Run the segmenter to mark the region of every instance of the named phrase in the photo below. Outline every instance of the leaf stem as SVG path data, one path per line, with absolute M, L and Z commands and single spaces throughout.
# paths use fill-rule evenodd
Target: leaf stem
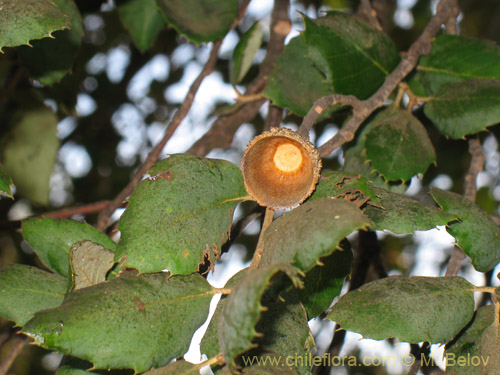
M 274 209 L 267 207 L 266 210 L 262 227 L 257 245 L 254 255 L 249 268 L 250 273 L 253 270 L 257 269 L 260 263 L 263 254 L 264 246 L 264 236 L 267 229 L 273 221 L 274 213 Z

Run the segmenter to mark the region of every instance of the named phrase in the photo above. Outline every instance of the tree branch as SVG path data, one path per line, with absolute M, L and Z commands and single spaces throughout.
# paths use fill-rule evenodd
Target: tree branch
M 21 352 L 27 342 L 26 337 L 16 335 L 11 338 L 10 343 L 11 347 L 7 355 L 0 364 L 0 375 L 6 374 L 14 362 L 17 357 Z

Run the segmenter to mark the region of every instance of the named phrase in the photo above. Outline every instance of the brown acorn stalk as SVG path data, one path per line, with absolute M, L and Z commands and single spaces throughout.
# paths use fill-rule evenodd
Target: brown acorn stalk
M 318 181 L 321 167 L 321 161 L 317 151 L 309 141 L 291 130 L 284 128 L 274 128 L 254 138 L 248 145 L 241 162 L 241 168 L 243 173 L 244 183 L 248 193 L 261 205 L 274 209 L 292 207 L 304 201 L 313 191 Z

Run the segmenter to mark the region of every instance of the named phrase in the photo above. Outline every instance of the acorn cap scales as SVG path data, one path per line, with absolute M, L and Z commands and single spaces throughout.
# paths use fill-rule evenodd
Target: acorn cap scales
M 318 180 L 321 167 L 321 162 L 317 151 L 309 141 L 291 130 L 284 128 L 272 128 L 271 130 L 263 133 L 252 140 L 248 146 L 242 158 L 241 167 L 243 173 L 244 183 L 248 193 L 261 205 L 273 208 L 284 208 L 296 205 L 304 201 L 313 191 Z

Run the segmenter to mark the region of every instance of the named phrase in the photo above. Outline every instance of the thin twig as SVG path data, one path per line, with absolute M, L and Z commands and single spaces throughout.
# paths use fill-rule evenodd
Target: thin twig
M 15 72 L 13 77 L 9 82 L 3 91 L 0 92 L 0 102 L 4 100 L 5 98 L 9 97 L 12 92 L 13 92 L 19 82 L 25 71 L 25 70 L 24 66 L 20 66 Z
M 8 371 L 14 362 L 17 357 L 21 352 L 27 342 L 26 337 L 20 336 L 13 336 L 10 345 L 10 349 L 7 355 L 0 364 L 0 375 L 6 375 Z
M 382 30 L 382 27 L 378 19 L 377 14 L 377 13 L 373 8 L 370 2 L 370 0 L 362 0 L 358 9 L 358 14 L 359 14 L 363 15 L 366 20 L 373 26 L 379 30 Z
M 263 254 L 264 248 L 264 236 L 267 229 L 273 221 L 274 211 L 272 208 L 267 207 L 265 213 L 264 220 L 257 245 L 251 263 L 249 267 L 249 271 L 257 269 L 260 263 Z
M 257 206 L 253 209 L 246 215 L 239 220 L 232 226 L 230 236 L 228 241 L 223 245 L 221 250 L 221 254 L 227 252 L 232 245 L 238 238 L 246 227 L 253 221 L 258 218 L 261 217 L 264 212 L 263 207 L 256 205 Z

